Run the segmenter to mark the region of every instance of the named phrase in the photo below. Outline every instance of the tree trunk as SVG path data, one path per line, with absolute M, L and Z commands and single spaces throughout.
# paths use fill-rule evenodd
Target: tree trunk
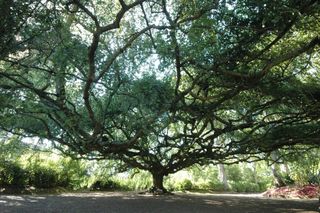
M 272 172 L 275 179 L 275 184 L 277 187 L 281 187 L 286 185 L 284 181 L 283 181 L 281 176 L 279 172 L 278 165 L 273 165 L 271 169 L 272 169 Z
M 219 178 L 220 182 L 222 182 L 224 187 L 224 189 L 226 192 L 229 188 L 227 180 L 227 177 L 224 165 L 222 164 L 218 164 Z
M 165 178 L 161 175 L 157 174 L 153 174 L 153 187 L 160 189 L 163 189 L 164 188 L 163 183 L 163 178 Z
M 275 184 L 277 187 L 281 187 L 286 185 L 285 182 L 282 177 L 280 173 L 280 170 L 278 162 L 277 164 L 278 157 L 278 153 L 275 151 L 274 150 L 271 154 L 271 158 L 273 161 L 273 165 L 271 167 L 272 172 L 275 180 Z
M 167 191 L 164 187 L 163 185 L 164 175 L 160 173 L 152 173 L 153 181 L 153 185 L 151 189 L 149 191 L 152 193 L 156 194 L 160 194 L 167 193 Z
M 286 174 L 287 175 L 289 176 L 290 174 L 290 169 L 287 163 L 284 163 L 284 166 Z
M 257 170 L 257 166 L 256 162 L 253 162 L 253 169 L 254 181 L 257 186 L 258 183 L 258 179 Z

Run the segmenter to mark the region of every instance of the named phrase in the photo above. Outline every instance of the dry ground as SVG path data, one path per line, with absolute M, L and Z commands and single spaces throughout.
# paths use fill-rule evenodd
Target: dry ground
M 177 213 L 194 213 L 198 212 L 222 213 L 255 213 L 264 213 L 318 213 L 319 204 L 318 200 L 297 200 L 275 199 L 264 198 L 258 195 L 222 194 L 213 194 L 179 193 L 169 196 L 159 196 L 141 195 L 131 192 L 104 192 L 102 193 L 69 193 L 58 195 L 40 195 L 36 196 L 26 195 L 0 195 L 0 213 L 7 213 L 15 212 L 20 213 L 73 213 L 131 213 L 158 213 L 162 212 Z

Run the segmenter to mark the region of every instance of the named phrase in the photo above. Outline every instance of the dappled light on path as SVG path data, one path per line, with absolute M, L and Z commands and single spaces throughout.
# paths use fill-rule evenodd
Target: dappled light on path
M 23 212 L 29 213 L 38 212 L 68 212 L 72 213 L 99 212 L 168 212 L 172 213 L 179 212 L 191 212 L 232 213 L 245 212 L 252 213 L 256 212 L 281 213 L 287 213 L 291 212 L 298 213 L 316 213 L 318 202 L 317 200 L 296 200 L 274 199 L 263 198 L 256 194 L 213 194 L 179 193 L 172 196 L 158 196 L 142 195 L 132 192 L 102 192 L 98 193 L 67 193 L 59 195 L 48 195 L 34 196 L 28 195 L 14 196 L 4 195 L 0 196 L 0 213 Z
M 33 205 L 31 204 L 36 203 L 42 200 L 45 200 L 46 198 L 47 197 L 35 196 L 17 196 L 9 195 L 7 196 L 1 196 L 0 199 L 0 208 L 2 211 L 3 206 L 10 206 L 12 207 L 23 206 L 26 204 Z

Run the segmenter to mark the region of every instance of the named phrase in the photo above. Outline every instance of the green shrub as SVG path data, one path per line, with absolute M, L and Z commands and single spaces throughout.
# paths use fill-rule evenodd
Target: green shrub
M 243 180 L 244 178 L 244 177 L 239 166 L 240 165 L 231 165 L 226 167 L 226 171 L 228 178 L 229 181 L 234 181 L 238 182 Z
M 144 190 L 148 189 L 152 187 L 152 182 L 147 180 L 148 181 L 139 180 L 135 181 L 135 179 L 127 181 L 126 181 L 121 185 L 126 185 L 128 189 L 135 190 Z
M 92 185 L 90 188 L 93 190 L 118 190 L 123 188 L 121 184 L 118 181 L 110 179 L 106 179 L 108 180 L 96 180 Z
M 200 182 L 202 185 L 205 181 L 206 183 L 210 180 L 211 181 L 217 181 L 218 183 L 218 171 L 217 167 L 212 165 L 202 166 L 195 165 L 191 167 L 187 170 L 191 173 L 193 183 L 198 182 Z
M 220 182 L 212 181 L 210 181 L 209 184 L 211 190 L 216 191 L 225 191 L 224 184 Z
M 125 179 L 120 179 L 120 181 L 123 186 L 127 186 L 128 189 L 133 190 L 144 190 L 149 189 L 151 188 L 153 183 L 151 174 L 148 172 L 139 170 L 137 173 L 130 174 L 130 177 L 129 177 Z M 167 182 L 166 179 L 165 182 Z
M 311 174 L 308 176 L 308 182 L 309 184 L 320 185 L 320 171 L 317 175 Z
M 294 184 L 294 180 L 287 174 L 283 177 L 283 179 L 286 185 L 293 185 Z
M 169 177 L 164 183 L 165 188 L 169 191 L 174 191 L 175 189 L 175 184 Z
M 200 182 L 193 184 L 193 188 L 199 190 L 212 190 L 211 182 Z
M 4 187 L 8 186 L 19 187 L 23 187 L 26 185 L 27 181 L 28 174 L 27 173 L 24 169 L 20 167 L 17 163 L 9 161 L 1 160 L 0 169 L 0 186 Z
M 271 181 L 260 181 L 262 182 L 258 182 L 259 190 L 260 192 L 265 191 L 271 187 L 273 186 L 271 185 L 273 185 Z
M 58 176 L 59 186 L 66 187 L 68 187 L 72 189 L 89 188 L 90 184 L 90 178 L 88 172 L 89 167 L 90 169 L 90 165 L 87 165 L 86 162 L 77 160 L 73 160 L 69 158 L 61 158 L 60 160 L 50 167 L 55 168 L 58 173 Z M 105 179 L 103 178 L 98 178 L 101 179 Z
M 259 192 L 260 190 L 260 189 L 259 185 L 251 182 L 241 181 L 236 182 L 232 181 L 230 182 L 231 188 L 232 190 L 238 192 Z
M 29 172 L 28 184 L 37 188 L 46 188 L 63 187 L 71 189 L 78 189 L 87 187 L 89 178 L 87 173 L 86 164 L 82 161 L 77 160 L 73 160 L 67 157 L 58 156 L 54 154 L 43 153 L 39 152 L 40 153 L 28 154 L 21 158 L 21 164 L 24 165 L 24 169 Z
M 58 173 L 54 170 L 50 168 L 40 167 L 35 167 L 31 172 L 30 170 L 29 184 L 36 187 L 37 188 L 50 188 L 59 186 Z
M 192 184 L 191 180 L 187 179 L 184 179 L 184 180 L 176 184 L 178 185 L 174 188 L 177 188 L 179 190 L 183 190 L 181 191 L 187 190 L 191 190 L 193 188 L 193 184 Z

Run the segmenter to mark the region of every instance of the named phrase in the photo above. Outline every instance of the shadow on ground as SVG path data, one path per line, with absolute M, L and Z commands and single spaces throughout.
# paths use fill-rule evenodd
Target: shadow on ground
M 297 200 L 271 199 L 259 197 L 234 195 L 212 194 L 198 195 L 200 194 L 178 194 L 171 196 L 157 196 L 139 195 L 135 193 L 126 193 L 109 192 L 105 193 L 72 193 L 57 195 L 41 195 L 37 196 L 25 195 L 4 195 L 0 196 L 0 213 L 7 213 L 15 212 L 32 213 L 38 212 L 49 213 L 91 213 L 96 212 L 107 213 L 144 212 L 161 213 L 159 212 L 182 213 L 194 212 L 209 213 L 239 213 L 243 212 L 248 213 L 290 213 L 314 213 L 318 212 L 319 204 L 317 200 Z

